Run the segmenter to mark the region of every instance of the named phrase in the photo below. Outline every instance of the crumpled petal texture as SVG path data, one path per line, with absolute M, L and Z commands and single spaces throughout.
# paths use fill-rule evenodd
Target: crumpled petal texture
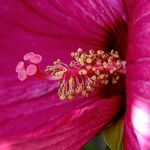
M 120 101 L 121 97 L 118 95 L 111 98 L 102 98 L 101 94 L 96 93 L 88 98 L 79 98 L 78 100 L 70 102 L 71 101 L 61 102 L 57 96 L 57 88 L 58 86 L 56 82 L 41 81 L 33 79 L 32 77 L 25 82 L 18 81 L 15 71 L 15 67 L 17 64 L 27 52 L 33 51 L 36 53 L 41 54 L 43 58 L 42 63 L 42 68 L 51 63 L 58 58 L 62 59 L 63 62 L 71 62 L 70 53 L 80 47 L 86 50 L 90 49 L 111 48 L 115 48 L 112 43 L 108 43 L 110 35 L 114 35 L 115 38 L 119 37 L 118 45 L 121 46 L 120 38 L 124 38 L 124 34 L 122 34 L 121 29 L 125 26 L 126 18 L 121 0 L 112 0 L 111 2 L 108 0 L 75 0 L 56 0 L 52 1 L 46 0 L 0 0 L 0 56 L 0 144 L 0 150 L 15 150 L 32 149 L 39 150 L 52 148 L 55 149 L 70 149 L 73 147 L 75 150 L 80 148 L 109 122 L 113 118 L 120 108 Z M 120 26 L 116 26 L 119 21 Z
M 150 137 L 150 82 L 150 28 L 150 1 L 146 0 L 131 1 L 129 0 L 130 12 L 129 36 L 128 43 L 128 48 L 127 61 L 128 59 L 127 68 L 127 110 L 125 124 L 125 149 L 128 150 L 134 150 L 132 149 L 141 150 L 149 150 L 150 148 L 150 143 L 149 145 Z

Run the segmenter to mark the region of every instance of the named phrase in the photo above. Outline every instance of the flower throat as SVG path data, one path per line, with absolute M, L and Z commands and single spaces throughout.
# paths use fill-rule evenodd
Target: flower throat
M 42 72 L 39 68 L 38 64 L 41 60 L 41 56 L 32 52 L 27 54 L 24 56 L 24 60 L 29 61 L 27 62 L 31 63 L 25 70 L 24 65 L 19 66 L 19 63 L 23 62 L 19 62 L 17 66 L 16 69 L 18 73 L 18 78 L 23 81 L 26 77 L 28 75 L 32 76 L 32 75 L 36 76 L 40 78 L 44 78 L 50 80 L 58 80 L 59 84 L 58 95 L 61 100 L 70 99 L 74 99 L 79 95 L 87 96 L 97 88 L 100 87 L 107 85 L 109 83 L 115 84 L 117 83 L 119 79 L 121 74 L 125 74 L 126 72 L 126 62 L 121 60 L 117 51 L 111 50 L 111 52 L 104 52 L 103 50 L 99 50 L 95 51 L 91 50 L 90 49 L 88 53 L 84 52 L 80 47 L 77 51 L 78 52 L 73 52 L 72 51 L 71 56 L 74 60 L 68 65 L 64 63 L 59 59 L 54 62 L 52 66 L 47 66 L 45 72 Z M 22 75 L 20 74 L 23 69 L 24 73 Z

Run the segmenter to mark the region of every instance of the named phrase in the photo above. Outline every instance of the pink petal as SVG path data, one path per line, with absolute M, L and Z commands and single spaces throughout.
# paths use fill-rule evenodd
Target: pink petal
M 27 61 L 31 59 L 31 57 L 35 55 L 33 52 L 28 52 L 30 53 L 25 54 L 23 58 L 26 62 Z
M 34 54 L 36 55 L 33 55 L 30 59 L 31 62 L 37 64 L 41 62 L 42 60 L 42 56 L 38 54 Z
M 36 66 L 31 64 L 31 65 L 28 66 L 26 70 L 27 74 L 28 75 L 33 76 L 31 75 L 35 75 L 37 71 L 37 67 Z
M 42 100 L 40 100 L 40 97 L 35 99 L 29 99 L 30 103 L 20 103 L 20 104 L 3 108 L 3 111 L 1 111 L 1 115 L 3 115 L 3 117 L 0 128 L 0 142 L 2 145 L 7 144 L 10 149 L 15 150 L 26 150 L 26 149 L 30 150 L 34 149 L 38 150 L 43 149 L 53 149 L 58 150 L 62 148 L 67 149 L 72 149 L 77 150 L 81 148 L 85 143 L 100 131 L 101 131 L 106 124 L 111 120 L 113 116 L 117 113 L 121 103 L 120 97 L 113 97 L 110 99 L 100 99 L 95 97 L 95 100 L 92 99 L 93 97 L 88 98 L 87 100 L 81 99 L 75 101 L 69 102 L 58 102 L 50 103 L 55 100 L 49 94 Z
M 34 52 L 42 55 L 43 58 L 46 58 L 43 63 L 52 63 L 54 60 L 59 58 L 67 62 L 71 62 L 70 53 L 80 47 L 86 50 L 93 49 L 111 48 L 115 48 L 117 45 L 125 48 L 124 44 L 120 42 L 123 37 L 124 40 L 124 29 L 122 32 L 123 27 L 127 25 L 125 23 L 126 17 L 123 7 L 124 7 L 121 0 L 104 0 L 95 2 L 95 0 L 89 1 L 79 0 L 75 1 L 73 0 L 65 1 L 60 0 L 54 1 L 50 3 L 48 0 L 29 0 L 19 1 L 19 4 L 15 1 L 5 0 L 3 3 L 2 1 L 0 7 L 1 25 L 0 23 L 2 37 L 1 42 L 1 55 L 2 57 L 6 56 L 7 52 L 10 52 L 11 58 L 14 62 L 17 62 L 19 58 L 22 58 L 24 54 L 29 52 L 29 50 L 35 50 Z M 119 23 L 119 26 L 115 25 Z M 69 6 L 67 8 L 64 6 Z M 115 45 L 114 41 L 117 43 Z
M 21 61 L 17 64 L 16 68 L 16 72 L 19 72 L 22 68 L 23 70 L 24 64 L 24 63 L 25 62 Z
M 125 122 L 125 149 L 130 150 L 136 149 L 137 150 L 149 150 L 150 148 L 150 143 L 149 145 L 150 137 L 150 82 L 150 28 L 150 1 L 140 0 L 139 1 L 133 0 L 131 4 L 129 2 L 130 8 L 130 16 L 129 37 L 128 53 L 127 70 L 127 110 Z
M 58 90 L 56 82 L 48 82 L 40 80 L 29 79 L 24 82 L 18 81 L 15 71 L 14 72 L 15 66 L 22 57 L 31 50 L 36 50 L 35 54 L 41 54 L 43 58 L 42 65 L 43 68 L 59 58 L 64 62 L 67 63 L 71 61 L 70 53 L 80 47 L 86 50 L 92 49 L 111 48 L 121 49 L 122 53 L 120 53 L 124 56 L 123 50 L 125 47 L 123 41 L 125 41 L 124 31 L 122 31 L 126 25 L 126 17 L 121 0 L 106 0 L 98 1 L 92 0 L 88 1 L 82 0 L 59 0 L 55 1 L 41 0 L 23 0 L 19 1 L 13 0 L 4 0 L 0 2 L 0 32 L 1 36 L 0 45 L 0 63 L 1 65 L 0 72 L 0 131 L 1 147 L 5 147 L 12 150 L 26 150 L 51 149 L 73 149 L 75 150 L 80 148 L 106 125 L 118 111 L 120 104 L 119 98 L 113 97 L 109 99 L 103 98 L 99 95 L 105 95 L 105 92 L 99 93 L 86 99 L 84 98 L 73 101 L 61 102 L 57 96 L 57 90 Z M 113 95 L 119 95 L 120 91 L 112 90 Z M 107 94 L 107 97 L 111 97 L 111 94 Z
M 18 74 L 18 78 L 19 80 L 23 81 L 27 78 L 27 74 L 25 70 L 23 69 L 19 71 Z

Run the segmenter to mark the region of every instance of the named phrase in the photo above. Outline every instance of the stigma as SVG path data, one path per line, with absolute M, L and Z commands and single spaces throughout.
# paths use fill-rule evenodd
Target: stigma
M 113 84 L 117 84 L 118 81 L 121 75 L 126 73 L 126 61 L 122 61 L 117 51 L 111 50 L 110 52 L 106 52 L 102 50 L 92 51 L 94 50 L 89 50 L 89 52 L 85 52 L 80 48 L 75 52 L 71 52 L 71 56 L 74 60 L 68 65 L 64 63 L 59 59 L 54 62 L 52 66 L 47 66 L 45 71 L 46 77 L 50 77 L 49 79 L 59 80 L 59 84 L 58 95 L 61 100 L 71 99 L 75 99 L 78 95 L 88 96 L 91 93 L 97 88 L 99 88 L 108 85 L 109 83 Z

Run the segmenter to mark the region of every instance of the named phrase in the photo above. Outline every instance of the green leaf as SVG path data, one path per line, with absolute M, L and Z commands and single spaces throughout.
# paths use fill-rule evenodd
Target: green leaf
M 111 150 L 123 150 L 123 136 L 124 124 L 122 119 L 117 122 L 113 124 L 108 128 L 103 132 L 105 133 L 103 133 L 106 144 L 108 145 Z
M 85 150 L 94 150 L 95 149 L 94 146 L 95 145 L 89 144 L 87 145 L 82 149 Z

